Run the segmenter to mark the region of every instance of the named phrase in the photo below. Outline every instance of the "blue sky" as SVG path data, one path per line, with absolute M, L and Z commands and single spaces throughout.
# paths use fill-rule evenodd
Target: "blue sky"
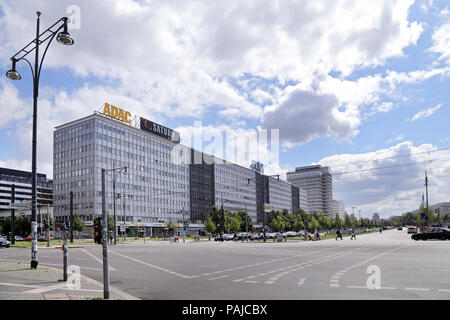
M 450 116 L 449 96 L 450 12 L 445 1 L 420 0 L 355 2 L 303 1 L 268 1 L 264 6 L 258 1 L 215 3 L 207 1 L 156 1 L 110 0 L 99 2 L 79 1 L 75 8 L 70 1 L 39 1 L 39 8 L 32 0 L 5 1 L 0 4 L 0 65 L 5 72 L 10 68 L 9 57 L 34 37 L 35 10 L 42 10 L 42 26 L 46 27 L 62 16 L 72 17 L 71 31 L 76 43 L 70 49 L 53 42 L 42 70 L 39 106 L 38 170 L 52 176 L 52 131 L 55 126 L 89 114 L 108 102 L 177 130 L 185 137 L 198 131 L 193 122 L 202 121 L 204 134 L 222 134 L 228 129 L 236 137 L 262 129 L 279 129 L 281 146 L 277 157 L 269 148 L 239 163 L 246 166 L 257 157 L 264 163 L 268 174 L 282 174 L 298 166 L 318 163 L 331 166 L 334 173 L 362 170 L 355 174 L 334 175 L 334 199 L 344 201 L 346 207 L 356 206 L 368 218 L 376 211 L 385 217 L 416 209 L 420 203 L 425 168 L 430 171 L 430 203 L 448 200 L 450 170 L 436 160 L 446 156 L 450 143 L 448 120 Z M 32 88 L 28 65 L 18 64 L 22 81 L 0 80 L 0 107 L 4 114 L 0 124 L 0 166 L 30 170 Z M 397 165 L 388 176 L 382 166 Z

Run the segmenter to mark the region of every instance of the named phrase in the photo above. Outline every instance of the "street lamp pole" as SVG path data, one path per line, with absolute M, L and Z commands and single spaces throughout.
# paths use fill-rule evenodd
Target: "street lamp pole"
M 21 60 L 26 61 L 30 67 L 33 79 L 33 117 L 32 140 L 32 184 L 31 193 L 32 201 L 31 224 L 32 241 L 31 254 L 31 268 L 37 269 L 38 264 L 37 235 L 37 219 L 36 215 L 37 209 L 37 188 L 36 184 L 37 180 L 37 170 L 36 166 L 37 152 L 37 104 L 38 98 L 39 82 L 42 64 L 48 49 L 55 36 L 57 36 L 57 41 L 65 45 L 71 45 L 75 43 L 68 32 L 68 18 L 64 17 L 60 19 L 40 35 L 40 18 L 41 12 L 37 11 L 36 34 L 36 38 L 19 51 L 11 58 L 13 68 L 7 71 L 6 76 L 12 80 L 20 80 L 21 76 L 16 70 L 16 63 Z M 49 41 L 42 57 L 39 62 L 39 46 L 48 40 Z M 25 57 L 34 50 L 35 52 L 35 62 L 34 69 L 29 61 Z M 61 21 L 62 25 L 57 26 Z M 52 30 L 55 26 L 56 30 Z M 63 32 L 59 32 L 62 28 Z M 42 38 L 45 40 L 40 40 Z
M 116 168 L 106 170 L 106 172 L 112 172 L 113 174 L 113 210 L 114 228 L 113 232 L 114 240 L 114 244 L 118 243 L 117 242 L 117 233 L 116 204 L 116 191 L 115 193 L 116 185 L 116 180 L 118 176 L 122 171 L 123 169 L 125 174 L 127 173 L 127 167 L 125 166 L 126 167 Z

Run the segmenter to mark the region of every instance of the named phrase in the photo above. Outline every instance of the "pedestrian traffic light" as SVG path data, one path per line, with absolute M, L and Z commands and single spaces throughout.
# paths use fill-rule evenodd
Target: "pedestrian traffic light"
M 100 244 L 102 243 L 102 232 L 101 219 L 102 218 L 98 217 L 94 219 L 94 242 Z

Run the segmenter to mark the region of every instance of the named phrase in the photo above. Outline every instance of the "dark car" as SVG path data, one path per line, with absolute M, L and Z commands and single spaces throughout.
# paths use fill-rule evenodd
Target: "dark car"
M 436 227 L 438 228 L 431 228 L 427 231 L 414 234 L 410 237 L 414 240 L 424 240 L 433 239 L 446 240 L 450 240 L 450 229 L 446 228 L 442 228 Z
M 250 235 L 252 236 L 248 239 L 252 240 L 250 241 L 259 240 L 263 238 L 263 236 L 261 236 L 255 233 L 256 234 Z
M 398 226 L 397 229 L 398 230 L 402 231 L 403 229 L 403 227 L 402 226 Z
M 9 248 L 10 244 L 5 237 L 0 237 L 0 247 L 5 246 L 3 247 Z
M 214 239 L 214 241 L 219 241 L 223 242 L 224 240 L 224 239 L 221 235 L 217 235 Z

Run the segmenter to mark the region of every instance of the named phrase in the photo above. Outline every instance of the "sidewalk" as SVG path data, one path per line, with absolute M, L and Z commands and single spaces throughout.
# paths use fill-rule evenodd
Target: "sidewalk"
M 103 299 L 103 284 L 97 281 L 81 275 L 68 273 L 68 282 L 62 281 L 64 271 L 45 266 L 40 266 L 36 269 L 31 269 L 29 264 L 17 262 L 0 262 L 0 300 L 72 300 L 95 299 Z M 110 300 L 139 300 L 139 299 L 110 286 Z

